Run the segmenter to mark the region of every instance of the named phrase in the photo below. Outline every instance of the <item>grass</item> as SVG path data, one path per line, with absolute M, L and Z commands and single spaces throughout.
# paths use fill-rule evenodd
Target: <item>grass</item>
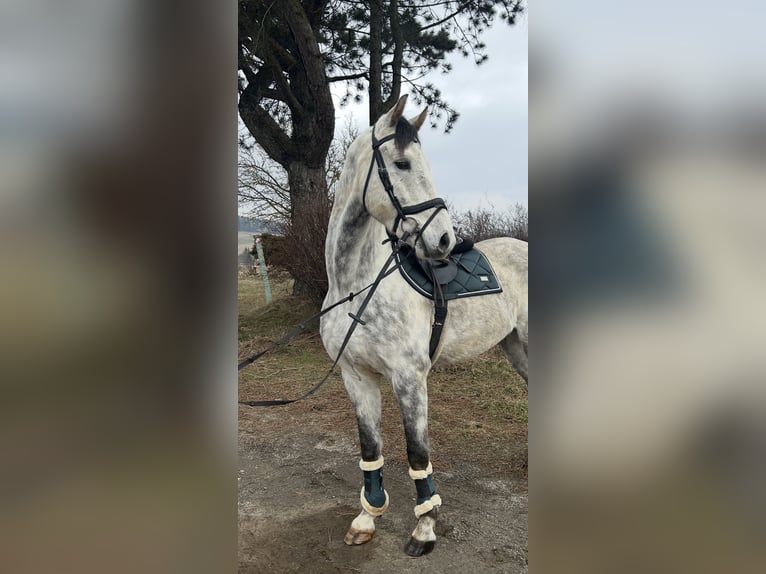
M 478 464 L 492 474 L 525 481 L 527 470 L 527 387 L 497 348 L 459 365 L 435 368 L 429 378 L 429 426 L 433 463 L 444 470 L 466 462 Z M 315 324 L 285 345 L 267 354 L 240 374 L 240 398 L 245 399 L 293 398 L 303 394 L 324 376 L 332 362 L 325 352 Z M 319 310 L 314 305 L 291 295 L 292 283 L 287 276 L 274 274 L 270 276 L 274 303 L 266 307 L 262 279 L 258 276 L 239 279 L 239 354 L 241 359 L 266 347 L 303 320 Z M 289 416 L 274 417 L 275 430 L 283 432 L 294 422 L 298 425 L 295 432 L 306 426 L 329 431 L 339 431 L 356 437 L 356 419 L 338 373 L 334 373 L 326 385 L 315 395 L 304 401 L 280 408 Z M 382 426 L 386 457 L 406 462 L 406 451 L 400 413 L 390 384 L 382 384 L 383 414 Z M 265 419 L 253 410 L 242 413 L 241 428 L 263 432 Z

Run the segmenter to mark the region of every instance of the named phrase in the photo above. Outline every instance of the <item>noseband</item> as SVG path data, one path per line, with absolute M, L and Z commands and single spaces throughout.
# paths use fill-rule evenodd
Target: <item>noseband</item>
M 389 239 L 395 240 L 398 226 L 410 215 L 417 214 L 432 208 L 436 208 L 421 228 L 416 228 L 415 232 L 419 232 L 417 240 L 421 237 L 422 233 L 442 208 L 446 210 L 446 205 L 443 199 L 438 197 L 410 206 L 403 206 L 396 195 L 388 174 L 383 157 L 380 151 L 381 145 L 395 138 L 395 132 L 379 140 L 375 137 L 375 125 L 372 129 L 372 140 L 373 158 L 370 164 L 363 192 L 363 205 L 366 212 L 366 197 L 373 166 L 377 164 L 379 177 L 388 196 L 397 213 L 392 232 L 386 227 Z M 419 143 L 416 137 L 413 141 Z

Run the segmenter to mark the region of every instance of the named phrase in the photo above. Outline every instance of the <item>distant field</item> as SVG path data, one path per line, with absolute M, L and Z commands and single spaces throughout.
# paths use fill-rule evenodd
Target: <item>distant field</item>
M 254 244 L 253 233 L 251 232 L 246 232 L 238 231 L 238 253 L 242 252 L 243 248 L 252 248 Z

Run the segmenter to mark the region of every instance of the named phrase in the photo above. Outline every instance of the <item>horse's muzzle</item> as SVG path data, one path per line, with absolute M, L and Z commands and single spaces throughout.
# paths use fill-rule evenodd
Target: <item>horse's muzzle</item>
M 453 234 L 445 232 L 439 239 L 438 243 L 435 245 L 429 245 L 429 242 L 425 241 L 421 241 L 424 256 L 429 259 L 443 259 L 447 257 L 455 245 L 456 240 Z

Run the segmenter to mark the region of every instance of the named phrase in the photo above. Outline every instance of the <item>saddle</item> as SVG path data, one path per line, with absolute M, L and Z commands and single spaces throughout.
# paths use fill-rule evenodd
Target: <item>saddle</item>
M 443 260 L 422 260 L 417 258 L 414 250 L 407 245 L 401 245 L 397 254 L 400 273 L 407 283 L 420 294 L 434 301 L 434 320 L 428 354 L 433 357 L 438 346 L 447 312 L 448 301 L 454 299 L 501 293 L 502 287 L 489 261 L 483 253 L 474 247 L 471 239 L 461 238 L 447 258 Z

